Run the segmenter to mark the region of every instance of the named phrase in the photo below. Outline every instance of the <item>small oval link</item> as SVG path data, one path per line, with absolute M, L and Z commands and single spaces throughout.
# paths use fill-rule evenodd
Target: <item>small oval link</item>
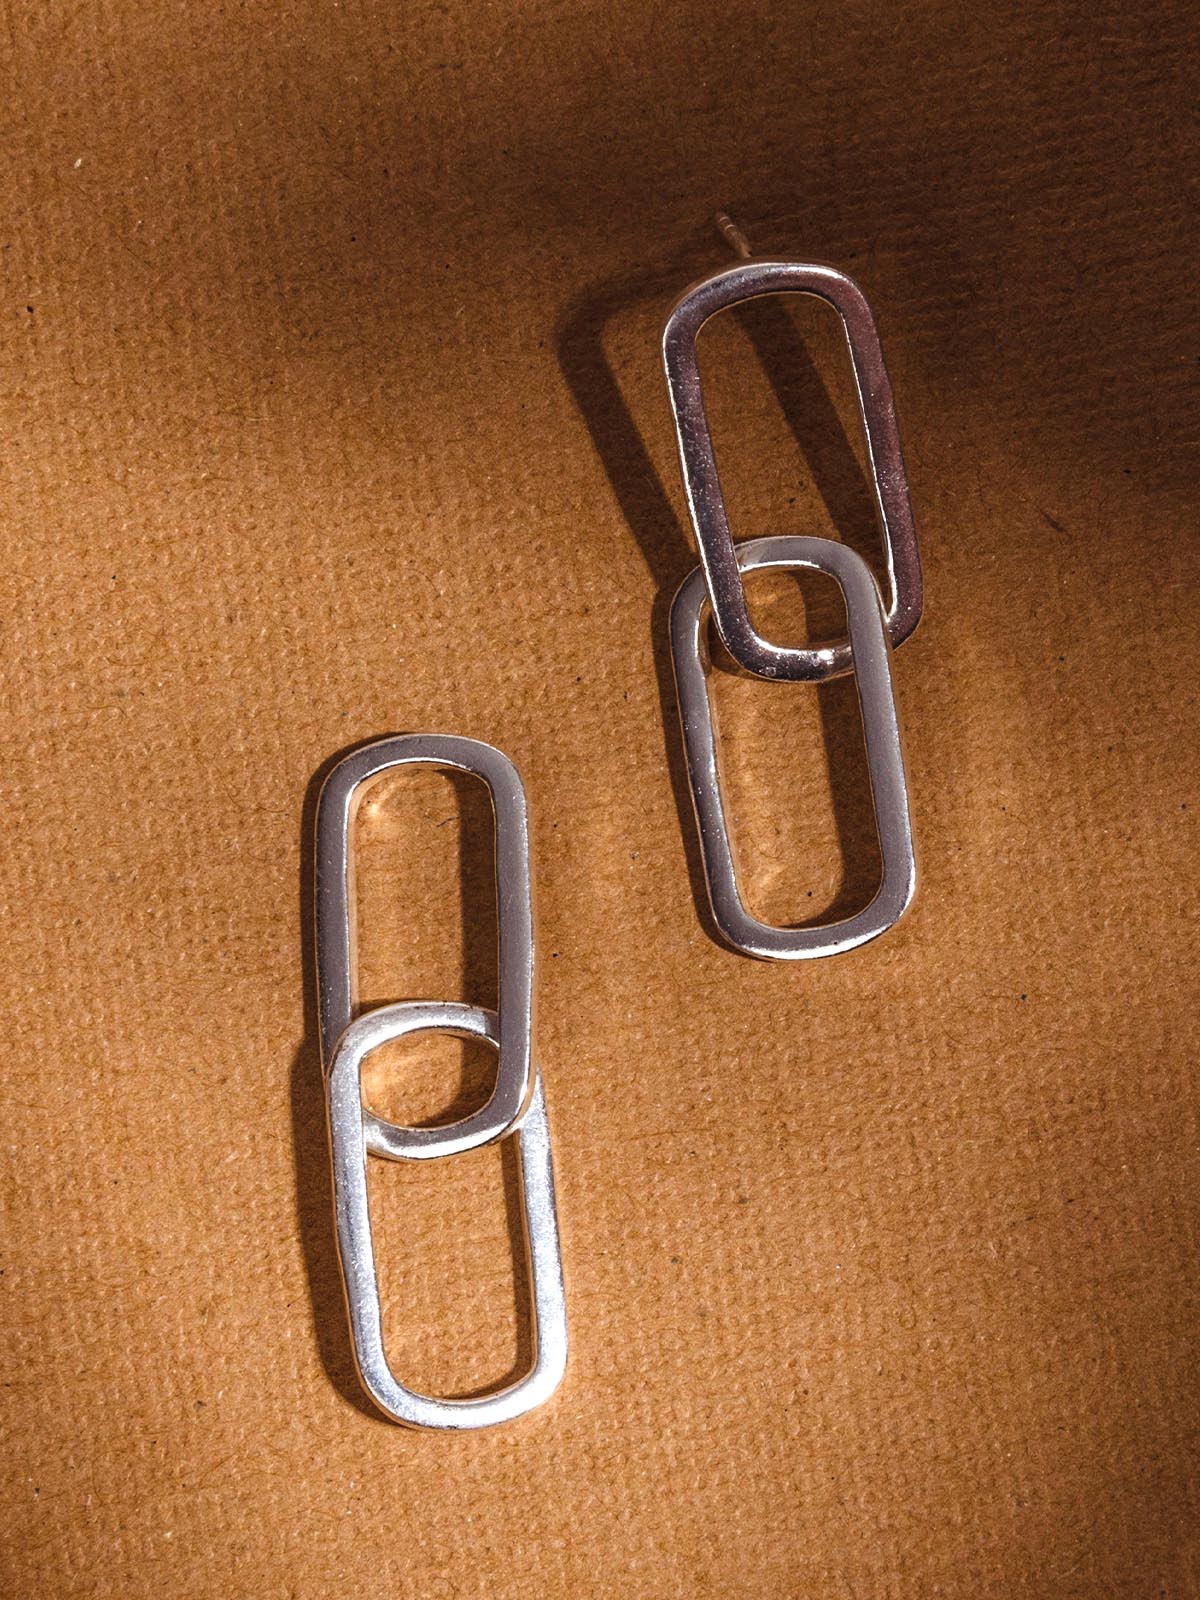
M 885 619 L 892 645 L 899 645 L 918 626 L 923 604 L 920 558 L 891 387 L 874 318 L 862 290 L 845 274 L 831 267 L 794 261 L 753 259 L 713 273 L 690 287 L 672 309 L 663 333 L 663 358 L 674 417 L 684 485 L 715 622 L 723 643 L 736 661 L 756 676 L 789 681 L 820 682 L 852 670 L 850 642 L 845 638 L 819 648 L 780 647 L 762 638 L 752 624 L 724 501 L 699 370 L 697 339 L 702 325 L 718 311 L 760 296 L 785 292 L 805 293 L 827 301 L 840 316 L 849 348 L 866 439 L 874 495 L 883 536 L 890 595 Z
M 534 1021 L 534 953 L 528 810 L 523 786 L 513 763 L 494 747 L 470 738 L 440 734 L 411 734 L 382 739 L 352 752 L 332 770 L 321 790 L 317 812 L 316 945 L 322 1055 L 328 1067 L 340 1037 L 351 1021 L 356 1003 L 353 831 L 356 812 L 367 790 L 389 772 L 406 765 L 420 764 L 461 771 L 480 777 L 488 787 L 493 809 L 498 923 L 500 1044 L 496 1083 L 488 1103 L 469 1116 L 434 1129 L 404 1130 L 364 1107 L 367 1148 L 385 1156 L 397 1136 L 420 1135 L 423 1155 L 451 1154 L 499 1139 L 521 1119 L 532 1092 L 532 1044 Z

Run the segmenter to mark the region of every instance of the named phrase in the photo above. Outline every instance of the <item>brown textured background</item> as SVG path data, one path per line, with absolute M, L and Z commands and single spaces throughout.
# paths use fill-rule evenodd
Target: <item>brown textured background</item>
M 802 1597 L 807 1600 L 1194 1598 L 1200 1591 L 1195 1495 L 1197 606 L 1193 19 L 1183 4 L 548 3 L 106 2 L 5 6 L 3 705 L 5 1596 L 60 1597 Z M 889 937 L 848 957 L 789 971 L 720 950 L 699 921 L 665 645 L 666 599 L 692 564 L 656 343 L 671 299 L 724 254 L 708 218 L 728 205 L 761 250 L 832 260 L 858 277 L 876 309 L 897 395 L 927 573 L 927 620 L 895 661 L 924 877 L 917 907 Z M 355 1396 L 332 1247 L 307 926 L 312 779 L 334 753 L 369 736 L 419 727 L 485 737 L 516 759 L 533 799 L 540 908 L 540 1049 L 554 1128 L 575 1345 L 558 1401 L 512 1429 L 472 1438 L 423 1437 L 375 1421 Z M 713 408 L 738 532 L 834 531 L 875 553 L 835 329 L 805 302 L 723 319 L 705 338 Z M 742 846 L 758 909 L 795 918 L 869 895 L 874 861 L 850 689 L 771 688 L 716 674 Z M 464 1389 L 503 1376 L 528 1345 L 514 1293 L 501 1153 L 374 1175 L 395 1367 L 414 1382 Z M 484 815 L 475 792 L 430 775 L 381 792 L 362 829 L 367 996 L 487 997 L 494 981 Z M 375 1070 L 378 1099 L 416 1116 L 480 1094 L 482 1064 L 443 1042 Z M 757 585 L 755 603 L 779 636 L 801 624 L 786 589 Z

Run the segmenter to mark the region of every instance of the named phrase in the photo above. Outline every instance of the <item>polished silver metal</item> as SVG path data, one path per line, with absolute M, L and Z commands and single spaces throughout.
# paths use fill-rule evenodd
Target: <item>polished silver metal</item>
M 430 1158 L 466 1150 L 502 1138 L 523 1114 L 532 1092 L 532 1044 L 534 1025 L 534 953 L 528 810 L 523 787 L 513 763 L 496 748 L 474 739 L 442 734 L 411 734 L 380 740 L 351 753 L 332 770 L 322 789 L 318 805 L 316 886 L 318 995 L 323 1056 L 327 1064 L 356 1007 L 356 976 L 353 829 L 356 811 L 367 791 L 387 773 L 405 765 L 420 764 L 466 772 L 484 780 L 493 805 L 498 925 L 500 1048 L 495 1090 L 486 1105 L 467 1117 L 434 1129 L 400 1129 L 365 1108 L 367 1147 L 380 1155 L 392 1154 L 397 1136 L 404 1138 L 406 1156 Z
M 349 1313 L 355 1362 L 364 1387 L 381 1410 L 400 1424 L 442 1430 L 478 1429 L 511 1420 L 541 1405 L 558 1387 L 567 1366 L 568 1336 L 550 1140 L 540 1073 L 535 1072 L 532 1099 L 515 1132 L 520 1173 L 523 1227 L 533 1309 L 533 1365 L 522 1379 L 493 1394 L 463 1400 L 424 1396 L 402 1385 L 391 1370 L 385 1351 L 367 1184 L 368 1138 L 361 1097 L 361 1069 L 367 1055 L 385 1041 L 417 1030 L 434 1030 L 483 1039 L 500 1050 L 502 1024 L 495 1012 L 464 1004 L 415 1003 L 381 1007 L 354 1020 L 334 1050 L 328 1086 L 337 1240 Z M 400 1147 L 386 1153 L 400 1158 L 413 1152 Z
M 922 611 L 922 573 L 892 392 L 874 319 L 862 291 L 847 275 L 831 267 L 786 260 L 747 259 L 715 272 L 690 287 L 672 309 L 663 333 L 663 358 L 675 423 L 685 491 L 716 625 L 727 650 L 739 664 L 760 677 L 817 683 L 851 670 L 850 640 L 844 638 L 815 649 L 777 646 L 759 636 L 750 617 L 723 496 L 699 372 L 697 338 L 702 325 L 718 311 L 763 295 L 791 292 L 813 295 L 832 305 L 842 321 L 850 353 L 868 451 L 874 494 L 882 531 L 888 583 L 887 628 L 893 646 L 902 642 L 916 627 Z M 750 249 L 739 229 L 722 213 L 717 224 L 738 254 Z
M 364 1387 L 381 1409 L 395 1421 L 419 1427 L 460 1430 L 485 1427 L 514 1418 L 541 1404 L 561 1382 L 567 1359 L 566 1313 L 549 1135 L 540 1074 L 533 1063 L 534 954 L 528 813 L 524 790 L 514 766 L 499 750 L 478 741 L 446 735 L 406 735 L 379 741 L 353 752 L 335 767 L 322 787 L 317 814 L 316 941 L 322 1058 L 326 1068 L 337 1241 L 348 1307 L 355 1361 Z M 424 1160 L 456 1154 L 511 1135 L 516 1137 L 525 1241 L 533 1310 L 533 1363 L 524 1377 L 494 1394 L 459 1400 L 423 1396 L 399 1383 L 386 1360 L 367 1187 L 367 1154 L 394 1160 Z M 493 805 L 499 929 L 499 1010 L 453 1002 L 411 1001 L 375 1007 L 356 1017 L 353 839 L 355 813 L 367 789 L 388 771 L 414 762 L 463 771 L 484 779 Z M 404 1127 L 383 1119 L 362 1104 L 362 1066 L 370 1052 L 405 1035 L 432 1031 L 485 1040 L 499 1053 L 495 1090 L 482 1111 L 439 1128 Z
M 916 872 L 905 771 L 891 678 L 889 645 L 879 589 L 866 563 L 848 546 L 824 539 L 790 536 L 748 540 L 735 547 L 740 571 L 810 568 L 829 574 L 840 584 L 845 600 L 849 634 L 848 645 L 858 693 L 882 864 L 882 883 L 869 905 L 849 918 L 823 926 L 788 928 L 766 924 L 748 913 L 739 890 L 720 776 L 717 733 L 707 680 L 709 662 L 706 635 L 710 601 L 702 568 L 694 569 L 675 596 L 670 617 L 671 644 L 690 787 L 698 825 L 708 893 L 716 926 L 732 948 L 761 959 L 810 959 L 841 953 L 875 938 L 895 923 L 910 904 L 915 888 Z

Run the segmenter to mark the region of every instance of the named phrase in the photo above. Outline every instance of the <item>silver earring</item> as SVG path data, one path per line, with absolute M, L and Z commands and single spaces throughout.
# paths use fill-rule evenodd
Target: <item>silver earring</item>
M 567 1326 L 550 1141 L 540 1073 L 534 1061 L 533 1000 L 535 969 L 528 814 L 525 793 L 515 766 L 497 749 L 471 738 L 434 734 L 386 738 L 353 752 L 332 770 L 321 791 L 317 809 L 316 934 L 321 1051 L 326 1074 L 337 1244 L 343 1276 L 356 1366 L 364 1387 L 378 1407 L 396 1422 L 427 1428 L 460 1430 L 484 1427 L 520 1416 L 547 1400 L 563 1378 L 567 1356 Z M 437 1159 L 510 1137 L 517 1141 L 524 1229 L 533 1311 L 534 1365 L 518 1382 L 484 1397 L 452 1400 L 419 1395 L 399 1382 L 387 1362 L 367 1193 L 367 1154 L 394 1160 Z M 499 930 L 499 991 L 497 1011 L 455 1002 L 409 1002 L 379 1006 L 355 1017 L 353 832 L 356 809 L 367 789 L 389 771 L 416 763 L 478 775 L 488 786 L 493 808 Z M 398 1127 L 362 1104 L 361 1069 L 368 1054 L 391 1040 L 424 1030 L 484 1039 L 499 1052 L 495 1088 L 486 1106 L 457 1122 L 433 1128 Z
M 893 401 L 875 322 L 865 298 L 853 280 L 834 268 L 791 260 L 753 258 L 740 231 L 722 214 L 717 224 L 743 259 L 692 284 L 668 315 L 663 336 L 663 355 L 687 501 L 701 562 L 680 587 L 671 610 L 671 642 L 686 760 L 710 904 L 717 927 L 734 950 L 763 959 L 806 959 L 841 953 L 880 935 L 902 915 L 914 896 L 916 873 L 904 764 L 892 686 L 890 651 L 914 631 L 923 609 L 921 568 Z M 703 324 L 719 310 L 781 291 L 814 295 L 830 304 L 842 320 L 852 361 L 886 559 L 889 589 L 886 610 L 874 577 L 857 552 L 833 540 L 795 536 L 755 539 L 733 544 L 704 403 L 696 339 Z M 853 671 L 859 696 L 883 871 L 880 889 L 867 907 L 842 921 L 819 927 L 787 928 L 764 923 L 749 914 L 739 890 L 721 785 L 717 736 L 707 685 L 706 629 L 709 613 L 728 652 L 748 673 L 775 682 L 817 683 Z M 743 573 L 768 568 L 809 568 L 826 572 L 837 580 L 846 602 L 849 637 L 819 647 L 793 648 L 774 645 L 755 631 L 746 602 Z

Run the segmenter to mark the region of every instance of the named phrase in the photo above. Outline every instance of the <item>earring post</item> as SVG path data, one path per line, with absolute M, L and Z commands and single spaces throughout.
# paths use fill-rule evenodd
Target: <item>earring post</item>
M 752 251 L 746 236 L 726 212 L 716 213 L 714 220 L 718 230 L 734 253 L 743 259 L 751 259 Z

